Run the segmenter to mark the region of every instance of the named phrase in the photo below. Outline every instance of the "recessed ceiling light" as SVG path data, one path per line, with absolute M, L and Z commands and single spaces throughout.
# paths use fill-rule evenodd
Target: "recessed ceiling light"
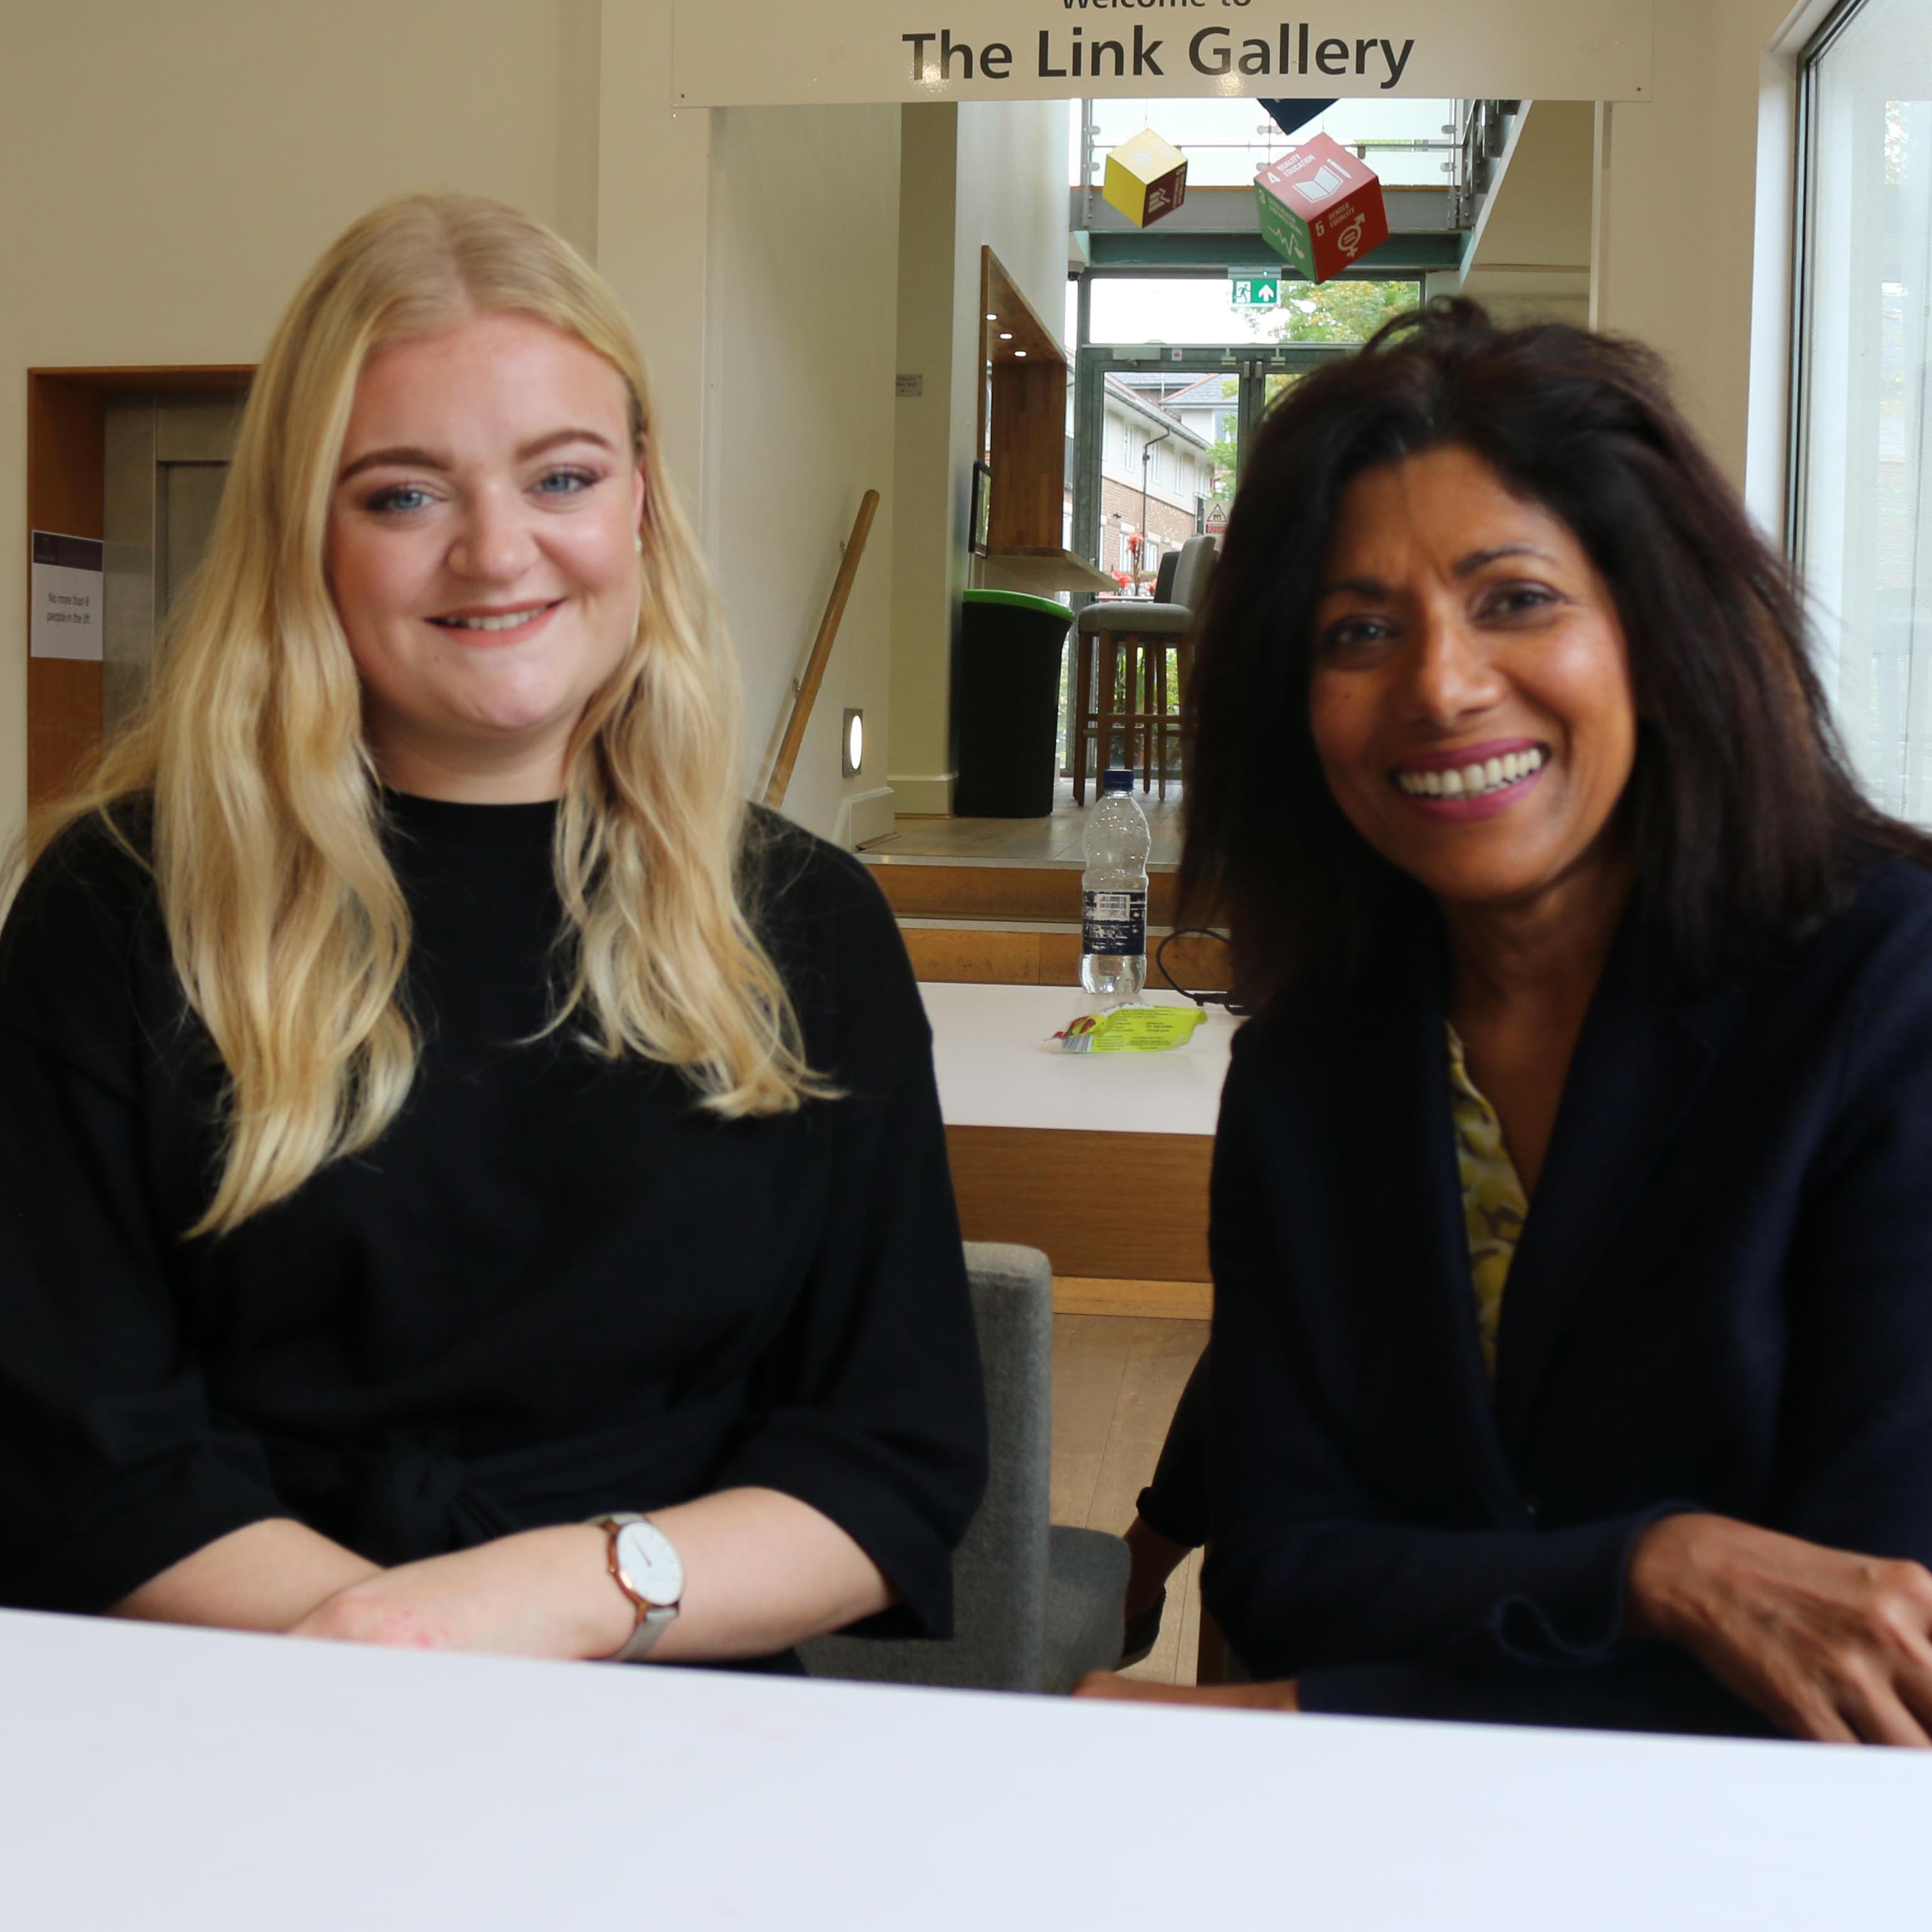
M 999 339 L 1004 341 L 1011 341 L 1013 338 L 1012 332 L 1001 332 L 1000 335 Z
M 988 312 L 985 318 L 988 320 L 997 322 L 999 319 L 996 313 Z
M 1028 352 L 1022 350 L 1018 350 L 1013 352 L 1014 356 L 1018 358 L 1024 359 Z

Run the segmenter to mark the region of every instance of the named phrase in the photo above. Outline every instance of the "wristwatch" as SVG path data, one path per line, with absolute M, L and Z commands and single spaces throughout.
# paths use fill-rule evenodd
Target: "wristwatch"
M 606 1660 L 628 1662 L 641 1659 L 677 1617 L 685 1582 L 681 1562 L 669 1539 L 643 1515 L 627 1513 L 602 1516 L 591 1520 L 606 1532 L 608 1574 L 635 1608 L 636 1623 L 631 1636 Z

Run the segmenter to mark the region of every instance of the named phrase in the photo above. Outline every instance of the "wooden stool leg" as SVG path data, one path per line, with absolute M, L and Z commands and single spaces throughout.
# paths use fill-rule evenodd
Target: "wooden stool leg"
M 1148 736 L 1149 713 L 1147 694 L 1148 669 L 1148 640 L 1136 633 L 1126 640 L 1128 654 L 1126 683 L 1130 709 L 1128 741 L 1130 768 L 1138 767 L 1143 792 L 1148 790 L 1151 779 Z
M 1099 666 L 1096 742 L 1096 787 L 1097 796 L 1112 760 L 1112 742 L 1116 713 L 1116 682 L 1119 667 L 1119 641 L 1114 634 L 1103 635 L 1098 654 Z
M 1094 669 L 1093 634 L 1082 632 L 1076 635 L 1073 686 L 1069 710 L 1072 734 L 1072 766 L 1074 801 L 1077 806 L 1084 806 L 1088 770 L 1088 738 L 1094 720 L 1089 699 Z
M 1192 730 L 1191 690 L 1192 672 L 1193 639 L 1184 635 L 1176 640 L 1175 651 L 1176 698 L 1176 724 L 1184 755 Z M 1186 783 L 1188 774 L 1183 772 L 1183 784 Z
M 1162 802 L 1165 801 L 1169 728 L 1168 719 L 1169 686 L 1168 676 L 1168 646 L 1163 642 L 1157 644 L 1156 656 L 1156 708 L 1157 748 L 1156 754 L 1158 796 Z
M 1145 792 L 1154 790 L 1154 660 L 1160 648 L 1154 638 L 1142 638 L 1140 643 L 1140 788 Z

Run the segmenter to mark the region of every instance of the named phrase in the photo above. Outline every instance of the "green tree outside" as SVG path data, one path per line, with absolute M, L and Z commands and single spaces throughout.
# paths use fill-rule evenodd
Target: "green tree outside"
M 1418 307 L 1421 296 L 1420 284 L 1408 281 L 1376 282 L 1338 279 L 1321 285 L 1284 281 L 1281 285 L 1280 307 L 1270 310 L 1242 312 L 1252 332 L 1263 341 L 1286 344 L 1366 342 L 1383 324 Z

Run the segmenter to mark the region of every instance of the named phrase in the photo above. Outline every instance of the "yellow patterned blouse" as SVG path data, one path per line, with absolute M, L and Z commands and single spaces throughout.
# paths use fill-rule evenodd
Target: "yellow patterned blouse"
M 1473 1083 L 1466 1066 L 1463 1044 L 1454 1027 L 1446 1022 L 1452 1110 L 1476 1314 L 1485 1372 L 1493 1384 L 1498 1329 L 1505 1280 L 1523 1228 L 1528 1204 L 1492 1106 Z

